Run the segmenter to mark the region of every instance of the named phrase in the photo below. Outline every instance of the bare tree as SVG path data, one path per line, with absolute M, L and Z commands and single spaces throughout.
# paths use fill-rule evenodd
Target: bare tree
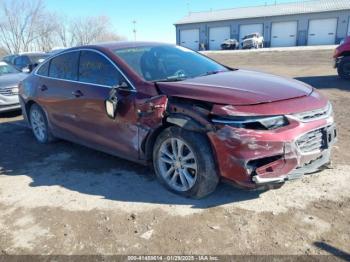
M 110 30 L 111 26 L 110 19 L 105 16 L 98 16 L 96 17 L 92 17 L 78 18 L 72 21 L 70 31 L 73 41 L 75 45 L 85 45 L 89 44 L 104 41 L 119 40 L 122 38 L 115 33 Z
M 0 0 L 0 7 L 2 7 L 0 11 L 0 45 L 6 49 L 8 53 L 16 53 L 30 51 L 50 51 L 54 47 L 64 47 L 66 48 L 77 45 L 85 45 L 98 42 L 107 41 L 114 41 L 123 39 L 110 28 L 112 28 L 109 17 L 101 16 L 84 17 L 72 19 L 50 12 L 46 10 L 42 0 Z
M 56 27 L 55 32 L 57 36 L 58 45 L 63 47 L 66 48 L 73 46 L 73 41 L 72 36 L 70 32 L 70 19 L 66 16 L 60 16 L 56 15 Z
M 35 48 L 41 51 L 47 51 L 45 52 L 52 50 L 53 47 L 57 46 L 59 41 L 58 38 L 57 30 L 59 21 L 56 15 L 52 13 L 47 13 L 43 15 L 42 20 L 37 26 L 37 32 L 38 36 L 34 44 L 35 45 L 34 50 Z
M 33 0 L 29 1 L 19 0 L 3 0 L 2 5 L 0 19 L 0 43 L 11 53 L 17 53 L 21 51 L 28 51 L 33 42 L 38 38 L 38 25 L 43 16 L 44 10 L 44 6 L 42 0 Z
M 0 47 L 0 57 L 2 57 L 6 55 L 7 53 L 5 49 L 6 48 Z

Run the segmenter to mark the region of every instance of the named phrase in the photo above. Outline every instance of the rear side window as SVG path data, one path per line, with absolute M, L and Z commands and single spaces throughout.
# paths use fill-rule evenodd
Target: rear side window
M 49 72 L 49 77 L 68 80 L 78 80 L 78 67 L 79 51 L 75 51 L 77 52 L 71 52 L 60 55 L 52 59 L 50 63 Z
M 49 61 L 45 63 L 41 66 L 40 67 L 37 72 L 38 75 L 44 76 L 48 76 L 49 65 L 50 63 Z
M 120 78 L 120 74 L 118 70 L 112 65 L 112 63 L 103 56 L 95 52 L 89 51 L 82 51 L 80 56 L 79 75 L 79 81 L 82 82 L 101 85 L 109 86 L 113 86 L 119 84 Z

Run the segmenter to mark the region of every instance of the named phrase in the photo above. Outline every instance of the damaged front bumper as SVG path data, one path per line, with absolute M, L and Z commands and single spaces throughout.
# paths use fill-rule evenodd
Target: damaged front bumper
M 295 179 L 309 173 L 313 173 L 319 170 L 330 162 L 331 149 L 337 138 L 336 126 L 333 122 L 333 116 L 328 118 L 306 123 L 302 123 L 294 119 L 289 119 L 290 125 L 274 130 L 265 131 L 237 128 L 226 125 L 219 127 L 217 131 L 208 134 L 217 157 L 217 161 L 220 174 L 225 179 L 233 182 L 241 187 L 254 189 L 266 186 L 283 183 L 287 180 Z

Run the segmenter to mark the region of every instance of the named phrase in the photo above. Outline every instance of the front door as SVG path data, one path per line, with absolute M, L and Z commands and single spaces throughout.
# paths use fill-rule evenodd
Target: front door
M 134 107 L 134 103 L 136 92 L 129 83 L 127 88 L 118 91 L 116 95 L 119 101 L 117 109 L 117 116 L 112 120 L 107 114 L 105 105 L 105 101 L 109 98 L 112 87 L 127 81 L 113 63 L 105 56 L 101 53 L 91 50 L 87 50 L 80 53 L 79 72 L 78 78 L 79 86 L 73 91 L 76 95 L 75 104 L 75 110 L 77 129 L 79 130 L 78 135 L 79 142 L 103 151 L 134 159 L 138 157 L 138 138 L 137 113 Z

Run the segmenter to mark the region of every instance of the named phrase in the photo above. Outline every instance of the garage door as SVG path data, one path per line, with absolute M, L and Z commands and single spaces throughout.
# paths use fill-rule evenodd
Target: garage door
M 330 45 L 335 44 L 336 33 L 337 27 L 337 20 L 336 18 L 334 19 L 326 19 L 314 20 L 310 20 L 309 24 L 308 41 L 308 45 Z
M 252 24 L 250 25 L 241 25 L 240 28 L 240 40 L 238 41 L 242 41 L 243 37 L 249 34 L 256 33 L 261 33 L 259 34 L 263 35 L 263 24 Z
M 210 50 L 217 50 L 221 49 L 221 45 L 225 40 L 230 39 L 230 27 L 215 27 L 209 29 L 209 37 L 210 41 L 209 42 L 209 46 Z
M 274 47 L 283 47 L 294 46 L 296 45 L 297 35 L 297 23 L 298 22 L 295 21 L 291 22 L 286 22 L 272 23 L 271 36 L 271 46 Z
M 199 30 L 197 29 L 193 29 L 189 30 L 181 30 L 180 33 L 180 45 L 196 51 L 199 49 Z

